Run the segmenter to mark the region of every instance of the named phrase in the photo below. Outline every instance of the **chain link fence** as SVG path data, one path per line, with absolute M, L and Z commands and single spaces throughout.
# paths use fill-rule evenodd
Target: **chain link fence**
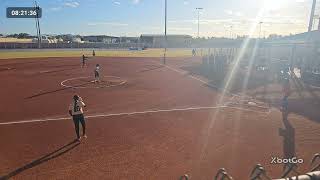
M 74 43 L 41 43 L 41 48 L 44 49 L 57 49 L 76 48 L 95 48 L 114 49 L 119 49 L 138 48 L 142 48 L 146 46 L 142 43 L 120 43 L 116 44 L 106 43 L 78 43 L 72 42 Z M 38 49 L 38 43 L 24 43 L 6 42 L 1 42 L 0 45 L 0 49 Z

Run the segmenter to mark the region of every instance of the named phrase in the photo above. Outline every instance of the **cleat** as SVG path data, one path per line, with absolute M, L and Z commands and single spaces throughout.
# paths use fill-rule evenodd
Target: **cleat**
M 317 155 L 316 153 L 311 161 L 311 166 L 314 166 L 311 168 L 311 172 L 316 171 L 319 169 L 320 169 L 320 162 L 317 164 L 315 163 L 317 159 L 320 159 L 320 155 L 318 152 Z M 316 164 L 315 165 L 315 166 L 312 165 Z
M 261 179 L 262 177 L 266 177 L 265 178 L 270 180 L 272 179 L 268 176 L 267 177 L 266 171 L 262 165 L 261 164 L 257 164 L 252 171 L 250 175 L 250 179 L 252 180 Z
M 189 176 L 186 174 L 182 176 L 181 176 L 179 180 L 189 180 Z
M 228 180 L 232 180 L 234 179 L 230 176 L 228 174 L 224 168 L 220 168 L 222 169 L 219 169 L 214 179 L 217 180 L 222 180 L 227 179 Z

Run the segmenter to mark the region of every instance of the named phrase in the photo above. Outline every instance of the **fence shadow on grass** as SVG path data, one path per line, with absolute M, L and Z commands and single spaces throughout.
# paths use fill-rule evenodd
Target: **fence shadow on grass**
M 77 147 L 80 143 L 75 140 L 71 142 L 70 142 L 67 144 L 37 159 L 25 165 L 14 170 L 10 172 L 6 175 L 2 177 L 0 177 L 0 180 L 6 180 L 11 178 L 25 171 L 41 164 L 47 162 L 60 156 L 68 152 Z

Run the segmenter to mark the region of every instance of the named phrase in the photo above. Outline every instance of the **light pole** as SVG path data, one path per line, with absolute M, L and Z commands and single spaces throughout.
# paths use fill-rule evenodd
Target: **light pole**
M 319 20 L 318 27 L 318 29 L 316 30 L 320 31 L 320 15 L 318 19 Z
M 39 13 L 40 8 L 35 0 L 35 4 L 36 18 L 35 16 L 36 23 L 36 27 L 38 39 L 38 47 L 40 50 L 41 46 L 41 40 L 42 42 L 41 37 L 41 32 L 40 27 L 39 16 L 38 12 Z
M 197 36 L 199 39 L 200 35 L 199 37 L 200 29 L 200 10 L 203 10 L 203 8 L 196 8 L 196 9 L 198 12 L 198 31 Z
M 164 29 L 165 33 L 165 39 L 167 39 L 167 0 L 165 0 L 165 31 Z
M 263 22 L 259 22 L 260 27 L 259 30 L 259 39 L 261 39 L 261 31 Z
M 167 0 L 165 0 L 165 31 L 164 29 L 165 37 L 165 44 L 164 42 L 165 50 L 164 55 L 163 64 L 166 64 L 166 59 L 167 45 Z
M 313 0 L 311 12 L 310 17 L 308 29 L 308 32 L 312 31 L 313 25 L 314 16 L 315 12 L 316 4 L 316 0 Z

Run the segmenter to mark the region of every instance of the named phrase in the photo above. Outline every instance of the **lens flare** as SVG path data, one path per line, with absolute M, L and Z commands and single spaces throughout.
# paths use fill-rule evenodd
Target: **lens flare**
M 279 9 L 284 7 L 287 2 L 287 0 L 265 0 L 263 4 L 263 8 L 266 10 L 279 10 Z

